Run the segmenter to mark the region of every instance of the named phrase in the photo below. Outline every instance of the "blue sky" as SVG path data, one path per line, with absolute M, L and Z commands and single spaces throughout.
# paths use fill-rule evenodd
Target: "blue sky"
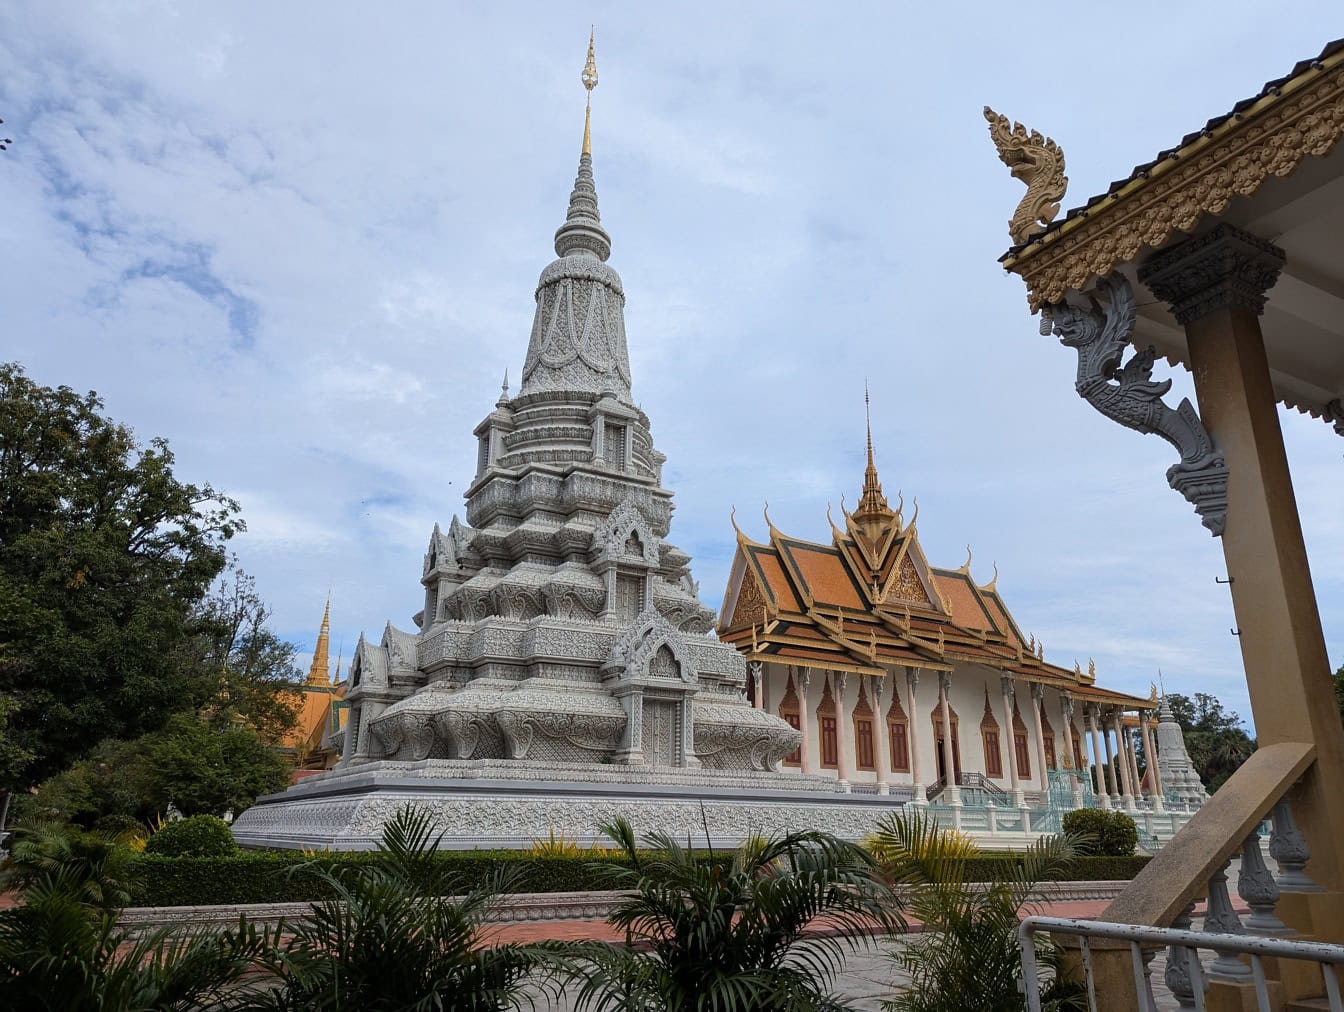
M 233 546 L 275 610 L 277 628 L 309 650 L 329 587 L 337 643 L 409 618 L 420 606 L 419 563 L 432 523 L 452 518 L 475 463 L 471 428 L 493 407 L 506 368 L 516 376 L 525 352 L 536 282 L 572 183 L 582 125 L 581 70 L 589 22 L 596 22 L 601 83 L 594 97 L 594 161 L 602 212 L 624 280 L 636 397 L 649 413 L 677 504 L 672 539 L 693 554 L 704 600 L 719 606 L 733 543 L 728 511 L 759 536 L 763 501 L 780 529 L 824 541 L 826 503 L 856 498 L 862 479 L 864 379 L 871 385 L 877 459 L 887 491 L 919 499 L 921 540 L 935 564 L 959 566 L 971 544 L 976 578 L 998 581 L 1019 622 L 1061 664 L 1095 658 L 1103 683 L 1144 694 L 1160 666 L 1171 690 L 1211 692 L 1250 715 L 1219 548 L 1164 480 L 1171 449 L 1104 420 L 1073 394 L 1074 355 L 1038 333 L 1019 282 L 996 264 L 1021 188 L 997 160 L 980 111 L 985 103 L 1054 137 L 1067 154 L 1071 206 L 1344 33 L 1336 4 L 925 5 L 703 4 L 650 5 L 10 2 L 0 12 L 0 114 L 16 144 L 0 158 L 2 357 L 19 359 L 39 381 L 100 391 L 112 416 L 172 444 L 185 477 L 210 481 L 241 500 L 250 529 Z M 1344 525 L 1337 503 L 1344 443 L 1321 422 L 1283 417 L 1331 658 L 1344 660 Z

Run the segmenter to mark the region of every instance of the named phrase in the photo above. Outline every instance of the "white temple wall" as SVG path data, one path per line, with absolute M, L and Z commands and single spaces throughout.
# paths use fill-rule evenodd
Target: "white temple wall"
M 783 765 L 781 769 L 846 779 L 853 786 L 870 789 L 884 783 L 893 788 L 931 785 L 938 779 L 940 764 L 934 730 L 934 715 L 939 706 L 939 671 L 919 670 L 915 697 L 915 713 L 911 713 L 905 668 L 899 667 L 881 679 L 809 669 L 805 699 L 800 677 L 795 678 L 795 696 L 799 701 L 800 718 L 806 714 L 804 754 L 800 763 Z M 1010 702 L 1006 712 L 999 674 L 965 664 L 952 670 L 948 700 L 954 714 L 961 774 L 980 774 L 1007 793 L 1013 788 L 1009 764 L 1017 761 Z M 1045 748 L 1033 715 L 1032 684 L 1020 679 L 1015 680 L 1017 707 L 1026 732 L 1027 775 L 1018 777 L 1019 789 L 1032 795 L 1048 790 L 1048 774 L 1040 759 Z M 1044 713 L 1040 731 L 1054 740 L 1054 768 L 1072 768 L 1076 765 L 1059 689 L 1043 687 Z M 762 665 L 761 697 L 756 704 L 781 717 L 792 713 L 785 709 L 791 666 L 769 663 Z M 886 718 L 891 708 L 893 687 L 898 693 L 907 724 L 907 742 L 910 752 L 909 770 L 891 769 L 893 748 Z M 872 714 L 872 769 L 860 768 L 860 742 L 853 722 L 862 683 Z M 991 776 L 981 725 L 985 710 L 986 691 L 999 738 L 1000 770 Z M 1083 755 L 1084 770 L 1090 761 L 1090 742 L 1083 719 L 1083 702 L 1075 699 L 1073 723 Z M 835 763 L 826 763 L 826 717 L 835 719 Z M 829 677 L 834 714 L 821 712 Z M 884 776 L 876 767 L 884 756 L 888 761 Z M 887 735 L 886 743 L 877 742 L 878 734 Z M 793 669 L 801 677 L 804 668 Z

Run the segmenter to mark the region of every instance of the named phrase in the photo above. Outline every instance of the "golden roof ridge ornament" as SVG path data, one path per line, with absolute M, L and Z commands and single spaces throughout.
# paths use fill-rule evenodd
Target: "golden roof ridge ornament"
M 889 517 L 894 516 L 883 493 L 875 463 L 871 430 L 870 399 L 866 381 L 864 394 L 867 444 L 867 461 L 863 489 L 858 507 L 854 512 L 855 518 L 861 520 L 870 517 Z
M 590 31 L 590 38 L 586 62 L 581 74 L 581 81 L 587 92 L 585 115 L 585 123 L 581 153 L 591 155 L 591 137 L 590 128 L 591 106 L 591 93 L 598 83 L 598 73 L 595 62 L 595 26 Z
M 1068 183 L 1063 152 L 1054 140 L 1015 122 L 985 106 L 983 115 L 989 124 L 989 132 L 1002 162 L 1009 167 L 1011 175 L 1026 184 L 1027 190 L 1009 222 L 1009 232 L 1014 244 L 1023 244 L 1033 236 L 1043 232 L 1059 213 Z

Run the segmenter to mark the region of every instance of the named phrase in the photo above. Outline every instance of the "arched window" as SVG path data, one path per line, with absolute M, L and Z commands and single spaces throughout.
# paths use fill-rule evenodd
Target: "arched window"
M 1013 734 L 1014 756 L 1019 779 L 1025 780 L 1031 778 L 1031 767 L 1027 728 L 1021 716 L 1016 695 L 1013 704 Z
M 1083 753 L 1080 735 L 1077 728 L 1071 726 L 1072 745 L 1075 763 L 1074 768 L 1080 770 L 1085 770 L 1086 768 L 1083 757 Z
M 798 695 L 795 690 L 793 674 L 790 669 L 786 675 L 786 691 L 779 708 L 779 716 L 795 729 L 801 729 L 801 708 Z M 784 765 L 801 766 L 801 745 L 800 748 L 789 754 L 783 760 Z
M 858 700 L 854 709 L 853 717 L 855 748 L 855 767 L 860 770 L 875 770 L 873 731 L 873 711 L 867 697 L 864 678 L 860 678 Z
M 907 773 L 911 771 L 909 740 L 909 723 L 907 715 L 901 704 L 899 688 L 893 692 L 891 705 L 887 712 L 886 725 L 889 737 L 892 772 L 902 772 Z
M 993 714 L 989 697 L 988 688 L 986 688 L 984 710 L 980 727 L 985 759 L 985 775 L 992 778 L 1002 778 L 1004 774 L 1001 751 L 1000 736 L 1000 728 Z
M 838 769 L 838 733 L 835 701 L 831 693 L 830 681 L 826 678 L 822 698 L 817 708 L 817 720 L 820 733 L 820 749 L 821 767 L 831 769 Z
M 1041 703 L 1041 725 L 1043 735 L 1047 769 L 1058 769 L 1055 734 L 1045 710 L 1043 697 Z

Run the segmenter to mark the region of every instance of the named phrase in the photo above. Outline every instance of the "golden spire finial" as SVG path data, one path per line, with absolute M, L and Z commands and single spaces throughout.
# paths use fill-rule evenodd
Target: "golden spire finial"
M 581 80 L 587 92 L 587 97 L 585 113 L 585 124 L 581 154 L 591 155 L 590 134 L 591 93 L 598 83 L 598 73 L 595 62 L 595 52 L 594 48 L 595 28 L 590 30 L 590 40 L 587 55 L 587 59 L 581 75 Z
M 867 382 L 865 380 L 865 409 L 867 444 L 867 461 L 863 488 L 859 505 L 854 515 L 862 520 L 868 517 L 889 517 L 893 515 L 883 493 L 875 465 L 871 429 L 870 399 Z

